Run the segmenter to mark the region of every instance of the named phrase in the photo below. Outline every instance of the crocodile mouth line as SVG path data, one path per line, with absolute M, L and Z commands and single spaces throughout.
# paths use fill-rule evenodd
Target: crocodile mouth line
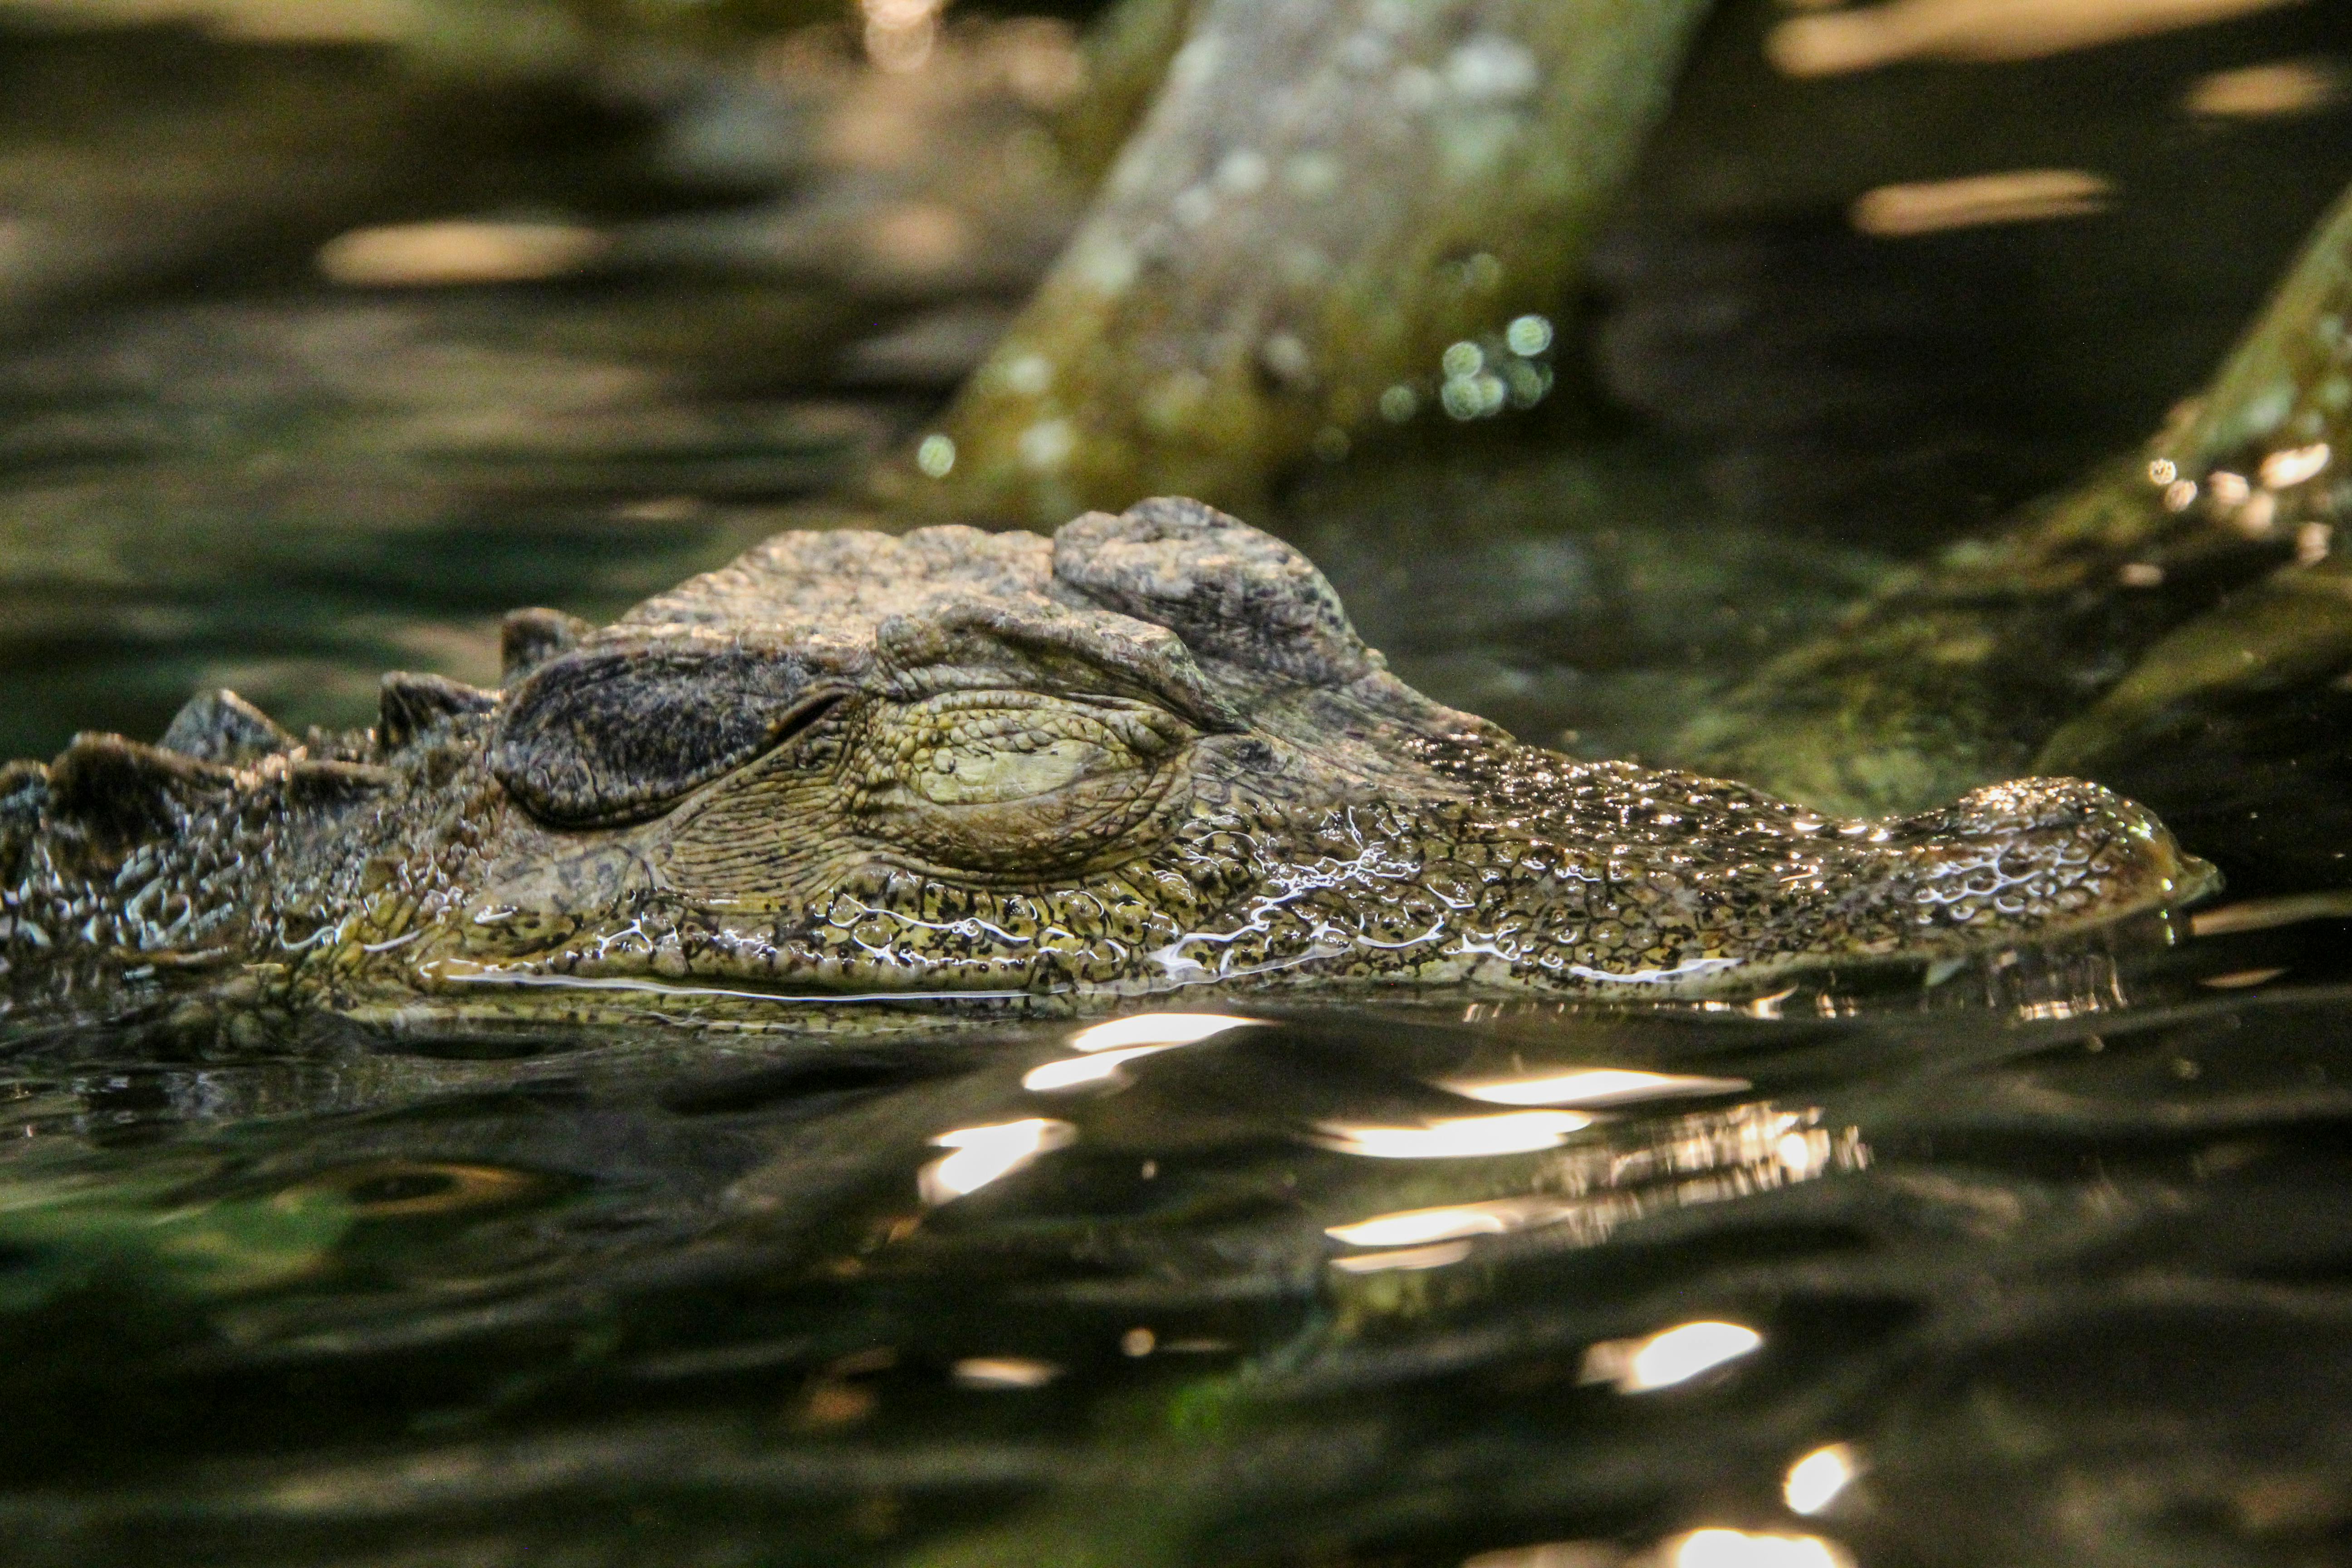
M 787 993 L 685 982 L 672 982 L 629 977 L 586 977 L 530 973 L 445 961 L 427 969 L 425 978 L 444 984 L 620 993 L 684 999 L 703 998 L 753 1001 L 786 1005 L 819 1005 L 893 1003 L 924 1005 L 950 1005 L 972 1001 L 1027 1000 L 1067 993 L 1066 987 L 1045 991 L 1023 989 Z

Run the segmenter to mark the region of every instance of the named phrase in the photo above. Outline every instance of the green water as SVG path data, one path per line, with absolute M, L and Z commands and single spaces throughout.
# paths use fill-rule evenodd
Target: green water
M 1792 994 L 1752 1008 L 1637 1012 L 1419 1002 L 1310 1010 L 1199 993 L 1200 1026 L 1138 1025 L 1115 1068 L 1069 1026 L 920 1030 L 865 1040 L 541 1039 L 394 1049 L 354 1033 L 289 1056 L 166 1061 L 98 1032 L 18 1044 L 0 1065 L 0 1556 L 29 1563 L 1178 1565 L 1525 1568 L 2340 1563 L 2352 1558 L 2352 923 L 2326 896 L 1988 960 L 1916 994 Z M 85 727 L 152 737 L 193 687 L 230 684 L 291 725 L 365 723 L 386 667 L 495 681 L 497 616 L 520 603 L 603 616 L 825 509 L 872 457 L 920 429 L 1045 262 L 1076 208 L 1017 104 L 908 110 L 898 163 L 826 161 L 806 91 L 619 47 L 570 78 L 434 74 L 373 50 L 207 42 L 186 31 L 0 31 L 0 233 L 80 236 L 75 263 L 0 271 L 0 754 L 47 754 Z M 1729 681 L 1927 550 L 2137 439 L 2203 377 L 2352 166 L 2352 117 L 2339 108 L 2224 122 L 2179 108 L 2201 75 L 2281 60 L 2352 70 L 2352 28 L 2315 5 L 2019 65 L 1916 67 L 1792 85 L 1759 63 L 1772 7 L 1735 5 L 1717 19 L 1557 362 L 1605 403 L 1414 431 L 1292 483 L 1266 519 L 1328 568 L 1369 638 L 1429 692 L 1585 754 L 1650 756 Z M 556 282 L 388 289 L 322 282 L 310 258 L 352 227 L 483 212 L 592 224 L 622 237 L 613 267 Z M 2105 213 L 1895 242 L 1864 240 L 1843 216 L 1863 189 L 1994 168 L 2084 165 L 2113 182 Z M 2324 890 L 2342 795 L 2335 747 L 2258 757 L 2183 754 L 2221 812 L 2284 816 L 2265 852 Z M 988 201 L 1001 242 L 919 275 L 838 237 L 898 200 Z M 2294 734 L 2341 732 L 2323 691 Z

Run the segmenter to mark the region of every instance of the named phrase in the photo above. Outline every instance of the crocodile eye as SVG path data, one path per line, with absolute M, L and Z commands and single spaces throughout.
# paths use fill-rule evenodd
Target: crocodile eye
M 953 692 L 873 713 L 851 782 L 854 813 L 875 837 L 940 865 L 994 872 L 1059 871 L 1136 848 L 1137 833 L 1168 798 L 1178 771 L 1168 764 L 1192 737 L 1189 726 L 1150 704 L 1118 699 L 1052 697 L 1020 691 Z
M 544 664 L 507 695 L 488 756 L 493 774 L 533 816 L 553 826 L 612 826 L 656 816 L 691 790 L 772 749 L 829 704 L 836 693 L 814 687 L 806 667 L 789 656 L 719 641 L 659 647 L 604 647 L 567 653 Z

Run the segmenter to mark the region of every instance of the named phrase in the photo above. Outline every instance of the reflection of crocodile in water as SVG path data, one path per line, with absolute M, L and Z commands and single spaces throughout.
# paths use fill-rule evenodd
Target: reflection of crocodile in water
M 391 675 L 375 729 L 299 744 L 226 692 L 194 700 L 156 748 L 102 734 L 0 774 L 9 979 L 19 1020 L 147 1012 L 250 1037 L 272 1016 L 338 1014 L 398 1027 L 650 1018 L 808 1025 L 824 1001 L 959 997 L 971 1011 L 1097 1003 L 1195 984 L 1403 983 L 1626 996 L 1751 991 L 1792 971 L 1954 952 L 2076 927 L 2194 894 L 2206 874 L 2146 812 L 2094 785 L 2047 779 L 1981 789 L 1947 808 L 1885 823 L 1831 821 L 1733 784 L 1537 750 L 1403 687 L 1359 640 L 1320 574 L 1290 547 L 1192 501 L 1163 500 L 1077 519 L 1048 539 L 950 527 L 910 533 L 790 532 L 596 630 L 544 610 L 509 617 L 505 692 Z

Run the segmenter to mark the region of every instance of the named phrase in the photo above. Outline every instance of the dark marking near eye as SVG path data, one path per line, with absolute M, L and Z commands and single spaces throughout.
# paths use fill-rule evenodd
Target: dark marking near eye
M 516 688 L 499 719 L 490 752 L 491 772 L 536 818 L 558 827 L 617 826 L 658 815 L 692 789 L 753 759 L 804 729 L 841 699 L 838 690 L 813 691 L 806 663 L 788 653 L 715 642 L 681 647 L 608 647 L 572 651 L 551 659 Z

